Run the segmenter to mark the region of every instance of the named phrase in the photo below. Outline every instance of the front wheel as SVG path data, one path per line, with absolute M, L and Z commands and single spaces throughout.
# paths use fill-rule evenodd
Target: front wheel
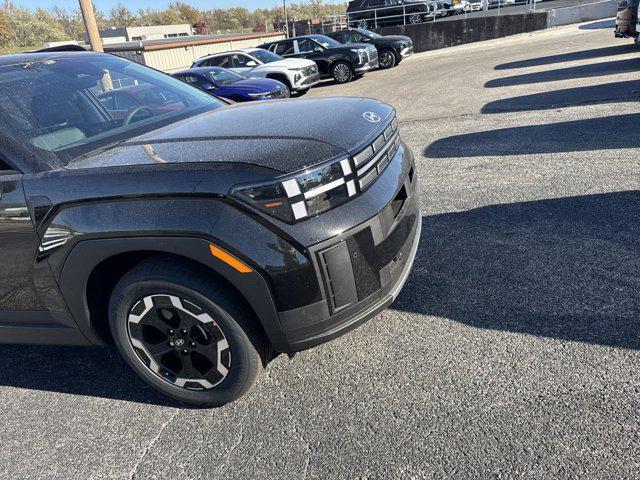
M 233 299 L 237 296 L 223 285 L 218 285 L 209 275 L 205 275 L 185 264 L 167 259 L 151 260 L 142 263 L 124 276 L 115 287 L 109 306 L 109 319 L 112 335 L 121 354 L 134 371 L 156 390 L 180 402 L 203 407 L 221 406 L 238 398 L 248 391 L 258 378 L 266 358 L 266 342 L 252 311 Z
M 385 69 L 392 68 L 398 63 L 396 55 L 394 51 L 387 49 L 385 49 L 380 52 L 379 58 L 379 62 L 380 68 Z
M 348 62 L 344 61 L 338 61 L 331 67 L 332 75 L 335 81 L 340 84 L 347 83 L 354 78 L 354 74 L 353 70 L 351 66 Z
M 412 24 L 419 24 L 424 22 L 423 17 L 423 15 L 419 13 L 414 13 L 409 15 L 409 23 Z

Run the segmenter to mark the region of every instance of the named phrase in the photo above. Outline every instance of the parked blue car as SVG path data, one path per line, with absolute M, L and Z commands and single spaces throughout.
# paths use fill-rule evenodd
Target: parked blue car
M 278 81 L 270 79 L 264 79 L 248 78 L 227 69 L 219 67 L 198 67 L 173 74 L 173 76 L 187 83 L 191 84 L 217 96 L 222 97 L 238 102 L 276 99 L 289 97 L 290 93 L 286 85 Z

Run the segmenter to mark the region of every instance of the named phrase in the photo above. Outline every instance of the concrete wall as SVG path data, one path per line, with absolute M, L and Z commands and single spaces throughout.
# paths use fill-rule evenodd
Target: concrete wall
M 470 17 L 447 21 L 438 21 L 415 25 L 407 25 L 378 28 L 378 32 L 384 35 L 406 35 L 413 39 L 415 52 L 431 50 L 497 38 L 515 34 L 534 31 L 547 28 L 547 13 L 530 13 L 483 17 Z
M 615 17 L 616 15 L 618 0 L 606 0 L 587 4 L 583 4 L 575 6 L 552 9 L 547 12 L 547 26 L 550 27 L 569 24 Z

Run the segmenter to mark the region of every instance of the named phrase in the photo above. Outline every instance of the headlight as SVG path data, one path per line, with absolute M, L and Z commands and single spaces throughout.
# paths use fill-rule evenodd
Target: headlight
M 231 189 L 230 195 L 243 202 L 251 205 L 263 212 L 288 223 L 293 223 L 314 216 L 343 204 L 356 194 L 356 188 L 352 166 L 348 158 L 336 160 L 296 173 L 278 178 L 266 183 L 249 185 L 240 185 Z
M 360 49 L 351 49 L 351 51 L 358 54 L 359 58 L 359 63 L 366 63 L 368 60 L 368 58 L 366 50 Z

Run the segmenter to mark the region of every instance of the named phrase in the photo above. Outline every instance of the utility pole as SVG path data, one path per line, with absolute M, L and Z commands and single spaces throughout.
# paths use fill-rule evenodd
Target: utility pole
M 283 5 L 284 19 L 286 31 L 286 37 L 289 38 L 289 30 L 286 5 L 286 0 L 283 0 Z
M 103 46 L 97 25 L 93 6 L 91 0 L 79 0 L 80 7 L 91 47 L 94 52 L 103 52 Z
M 80 7 L 82 14 L 85 26 L 91 47 L 94 52 L 104 52 L 102 41 L 99 32 L 92 3 L 92 0 L 79 0 Z M 102 85 L 102 90 L 105 92 L 113 90 L 113 83 L 109 73 L 105 72 L 101 81 Z

